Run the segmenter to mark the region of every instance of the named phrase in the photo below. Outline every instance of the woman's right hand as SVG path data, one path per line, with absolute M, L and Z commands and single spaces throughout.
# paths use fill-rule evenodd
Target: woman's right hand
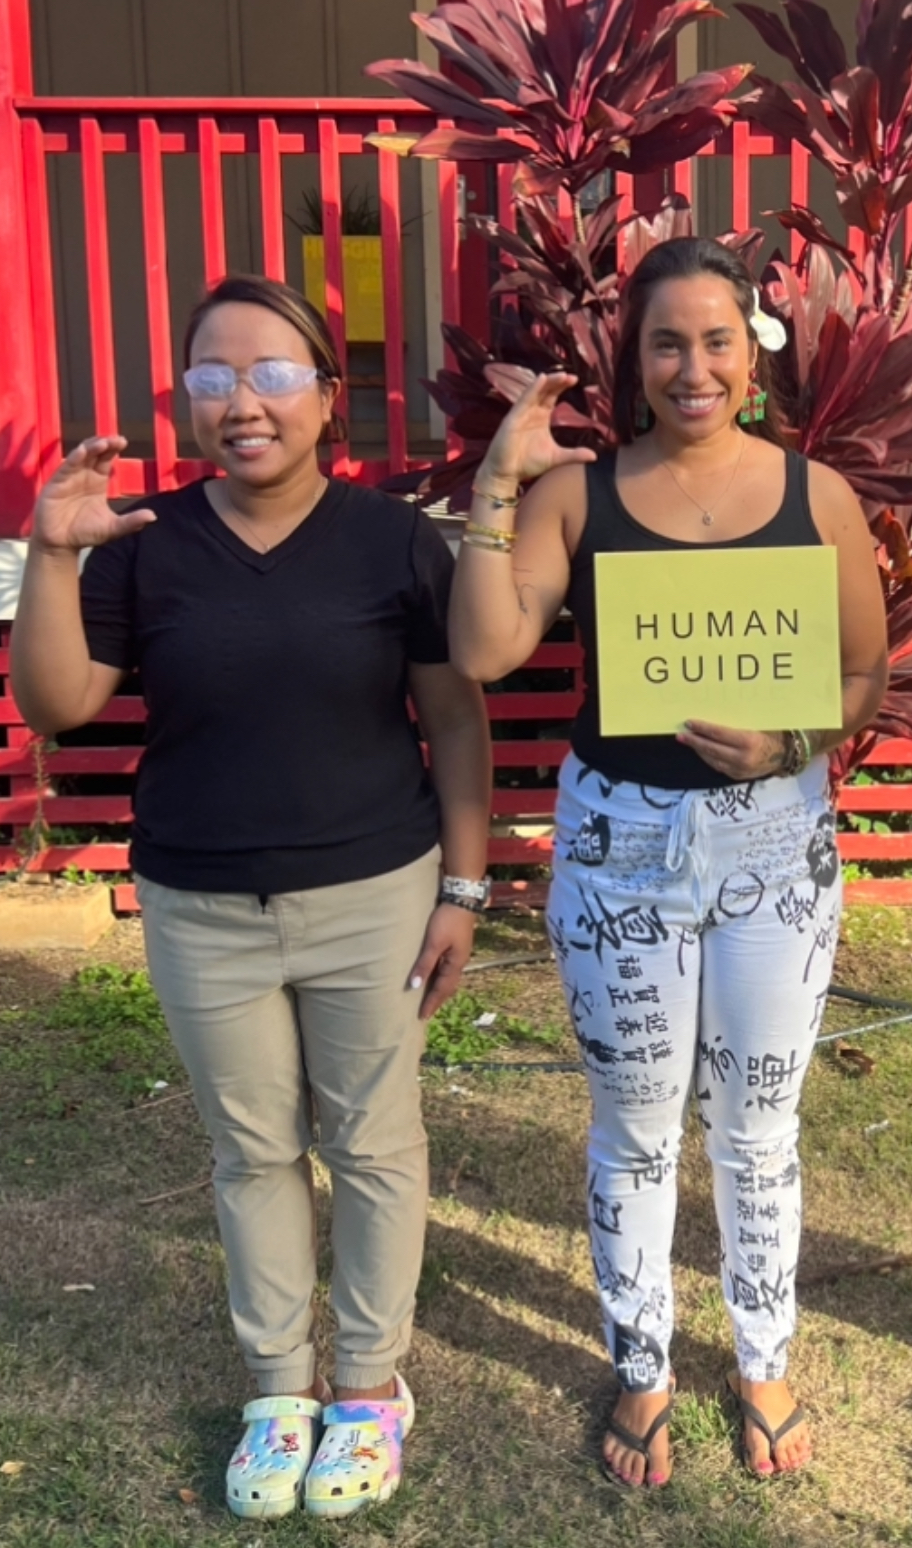
M 45 552 L 79 551 L 84 548 L 97 546 L 138 531 L 157 519 L 150 509 L 138 509 L 121 516 L 109 504 L 107 496 L 109 478 L 114 461 L 128 442 L 121 436 L 93 437 L 82 442 L 66 457 L 40 492 L 33 517 L 32 544 Z
M 539 374 L 518 399 L 503 420 L 484 458 L 480 476 L 500 485 L 530 481 L 554 468 L 568 464 L 596 461 L 596 451 L 586 448 L 561 447 L 554 439 L 551 428 L 552 416 L 560 396 L 577 382 L 577 376 L 564 372 Z

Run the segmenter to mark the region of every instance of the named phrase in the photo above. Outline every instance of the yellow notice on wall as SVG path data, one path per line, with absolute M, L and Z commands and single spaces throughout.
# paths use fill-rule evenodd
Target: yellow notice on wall
M 382 342 L 384 338 L 384 315 L 382 241 L 379 236 L 342 236 L 343 285 L 346 331 L 348 342 Z M 304 285 L 305 297 L 325 313 L 326 309 L 324 240 L 322 236 L 304 236 L 303 241 Z
M 834 728 L 842 723 L 836 549 L 830 546 L 811 547 L 596 554 L 595 575 L 601 734 L 606 736 L 674 733 L 690 718 L 741 729 Z

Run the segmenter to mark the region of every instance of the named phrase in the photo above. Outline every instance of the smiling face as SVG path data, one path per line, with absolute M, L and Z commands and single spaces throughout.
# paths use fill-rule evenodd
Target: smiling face
M 316 465 L 317 445 L 331 420 L 338 382 L 317 382 L 303 390 L 279 396 L 259 396 L 247 381 L 239 381 L 230 399 L 190 401 L 193 431 L 202 453 L 240 484 L 262 488 L 288 483 Z M 193 340 L 190 362 L 193 366 L 209 362 L 228 365 L 240 374 L 259 360 L 282 359 L 313 367 L 316 363 L 305 338 L 291 323 L 266 307 L 246 302 L 228 302 L 215 306 L 203 319 Z
M 756 351 L 732 286 L 726 279 L 708 273 L 686 278 L 664 280 L 653 288 L 643 315 L 639 341 L 639 362 L 643 392 L 660 425 L 681 441 L 705 440 L 730 427 L 746 395 Z

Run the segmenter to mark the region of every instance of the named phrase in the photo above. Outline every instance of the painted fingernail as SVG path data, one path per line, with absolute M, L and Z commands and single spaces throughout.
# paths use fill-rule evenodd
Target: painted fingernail
M 409 981 L 409 987 L 414 990 L 420 989 L 423 985 L 423 978 L 419 975 L 413 975 Z

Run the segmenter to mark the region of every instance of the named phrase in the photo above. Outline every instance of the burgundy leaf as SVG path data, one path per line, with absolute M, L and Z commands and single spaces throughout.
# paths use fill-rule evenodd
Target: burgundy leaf
M 621 202 L 619 198 L 612 198 L 604 201 L 593 214 L 588 217 L 585 222 L 586 238 L 593 261 L 606 243 L 616 240 L 621 224 L 618 219 Z
M 894 409 L 904 400 L 910 403 L 910 416 L 912 416 L 912 333 L 904 336 L 895 337 L 887 344 L 878 362 L 874 384 L 876 391 L 876 402 L 872 403 L 875 423 L 879 424 L 886 408 Z
M 606 158 L 608 166 L 616 170 L 627 170 L 634 174 L 641 173 L 691 157 L 722 132 L 726 126 L 722 118 L 710 110 L 697 109 L 687 116 L 672 120 L 642 135 L 637 135 L 631 142 L 629 158 L 610 156 Z
M 886 209 L 886 191 L 874 168 L 860 166 L 846 177 L 837 182 L 837 197 L 843 214 L 847 222 L 858 227 L 872 236 L 876 236 L 882 230 Z
M 411 19 L 444 56 L 456 63 L 483 87 L 489 96 L 508 101 L 516 100 L 518 82 L 514 71 L 498 69 L 487 53 L 468 38 L 458 34 L 437 15 L 414 13 Z
M 452 417 L 452 427 L 455 433 L 463 439 L 484 442 L 492 440 L 506 412 L 506 404 L 493 400 L 484 406 L 476 405 L 465 409 Z
M 814 380 L 816 391 L 816 400 L 812 425 L 823 418 L 822 411 L 827 399 L 837 392 L 847 370 L 852 335 L 848 326 L 836 312 L 827 315 L 820 333 L 817 352 L 814 362 Z
M 794 36 L 805 61 L 821 85 L 826 85 L 847 69 L 847 59 L 844 46 L 826 8 L 809 0 L 782 0 L 789 18 Z
M 434 19 L 446 26 L 453 35 L 452 47 L 458 47 L 463 40 L 471 40 L 505 72 L 520 80 L 531 80 L 536 73 L 531 47 L 532 39 L 521 13 L 514 8 L 513 16 L 486 4 L 484 0 L 474 0 L 474 4 L 444 3 L 437 7 Z M 412 12 L 412 19 L 425 30 L 418 18 L 418 14 Z
M 766 233 L 762 229 L 754 227 L 746 230 L 723 233 L 717 238 L 721 243 L 737 252 L 751 271 L 755 271 L 759 255 L 766 242 Z M 691 234 L 688 226 L 687 230 L 679 232 L 676 228 L 670 235 Z
M 906 0 L 862 0 L 857 17 L 857 55 L 859 63 L 871 69 L 881 82 L 884 120 L 890 121 L 898 117 L 906 94 L 912 60 L 912 9 Z
M 641 38 L 618 75 L 623 77 L 612 86 L 611 77 L 604 84 L 600 94 L 608 96 L 610 90 L 618 105 L 633 111 L 636 102 L 644 102 L 655 87 L 671 57 L 674 41 L 680 31 L 697 17 L 718 17 L 724 15 L 707 0 L 678 0 L 678 3 L 666 6 L 660 13 L 655 23 Z
M 420 61 L 390 59 L 369 64 L 364 71 L 367 76 L 380 78 L 404 94 L 415 99 L 443 116 L 463 118 L 495 126 L 513 127 L 515 119 L 493 104 L 482 103 L 478 98 Z
M 811 210 L 803 206 L 796 205 L 787 210 L 762 212 L 766 216 L 775 216 L 786 229 L 795 229 L 810 243 L 819 243 L 838 252 L 850 262 L 854 262 L 852 251 L 829 233 L 818 216 Z
M 582 7 L 577 0 L 575 4 L 568 0 L 542 0 L 544 15 L 544 29 L 553 72 L 557 87 L 557 95 L 567 97 L 576 76 L 583 43 L 579 23 Z
M 789 61 L 795 71 L 811 85 L 803 60 L 791 36 L 781 19 L 757 5 L 746 3 L 736 0 L 735 9 L 745 16 L 769 48 Z
M 811 355 L 811 336 L 806 303 L 797 279 L 792 269 L 784 263 L 775 263 L 773 267 L 779 276 L 788 297 L 793 330 L 793 336 L 798 384 L 803 389 L 809 380 Z
M 530 157 L 530 145 L 503 136 L 475 134 L 458 129 L 441 129 L 431 131 L 417 142 L 410 151 L 411 156 L 421 159 L 473 160 L 503 163 L 517 162 Z
M 482 371 L 490 358 L 489 351 L 465 330 L 453 323 L 444 322 L 441 329 L 445 340 L 452 350 L 463 369 Z
M 515 403 L 531 385 L 536 375 L 525 367 L 495 361 L 487 364 L 485 368 L 485 377 L 495 392 L 511 403 Z
M 812 145 L 818 155 L 827 162 L 836 165 L 850 159 L 849 150 L 840 121 L 829 106 L 816 92 L 802 84 L 786 82 L 784 88 L 785 92 L 804 109 Z
M 629 113 L 621 111 L 602 100 L 596 99 L 591 106 L 585 122 L 586 131 L 592 134 L 602 131 L 612 136 L 626 136 L 637 130 L 637 120 Z
M 561 168 L 547 169 L 532 166 L 527 161 L 518 168 L 513 185 L 516 196 L 525 199 L 553 195 L 565 184 L 565 174 Z
M 851 132 L 854 159 L 864 160 L 875 166 L 880 163 L 879 126 L 880 92 L 876 76 L 867 69 L 855 68 L 832 80 L 830 89 L 833 100 L 843 112 Z
M 599 81 L 615 73 L 618 64 L 629 46 L 635 7 L 631 4 L 601 4 L 596 10 L 598 26 L 593 38 L 591 57 L 586 53 L 581 61 L 581 66 L 585 66 L 594 81 Z
M 445 415 L 452 418 L 462 412 L 466 405 L 466 399 L 450 392 L 436 380 L 422 379 L 422 384 L 430 397 Z
M 752 90 L 738 100 L 739 115 L 758 124 L 785 139 L 794 139 L 812 149 L 810 129 L 806 117 L 779 84 L 754 75 L 752 79 Z
M 642 133 L 653 127 L 655 122 L 686 115 L 696 108 L 711 108 L 723 98 L 728 98 L 752 71 L 752 65 L 739 64 L 723 69 L 700 73 L 654 98 L 643 110 L 637 120 L 638 133 Z
M 816 340 L 828 310 L 836 308 L 836 280 L 832 261 L 820 245 L 813 244 L 809 247 L 806 269 L 806 293 L 805 300 L 809 338 Z
M 593 421 L 589 416 L 581 412 L 568 403 L 559 403 L 552 414 L 552 423 L 558 427 L 568 429 L 580 429 L 586 431 L 593 429 Z

